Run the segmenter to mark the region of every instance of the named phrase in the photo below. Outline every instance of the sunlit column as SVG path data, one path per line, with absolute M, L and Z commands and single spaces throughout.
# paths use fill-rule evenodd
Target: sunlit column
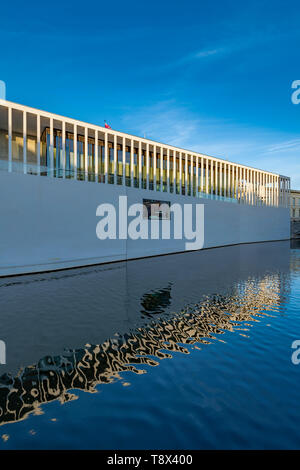
M 224 196 L 227 197 L 227 163 L 224 163 Z
M 27 115 L 25 111 L 23 111 L 23 171 L 25 175 L 27 172 Z
M 98 130 L 95 130 L 95 141 L 94 148 L 95 168 L 95 181 L 98 182 L 99 182 L 98 174 L 99 174 L 98 156 Z
M 201 158 L 201 163 L 200 174 L 201 184 L 200 189 L 201 193 L 203 193 L 204 185 L 204 160 L 202 156 Z
M 66 146 L 65 138 L 66 136 L 66 125 L 65 121 L 62 121 L 62 175 L 64 179 L 65 177 L 66 159 L 66 150 L 65 152 Z M 38 127 L 37 132 L 39 136 L 39 125 L 38 124 L 37 129 Z
M 163 161 L 164 151 L 163 147 L 161 147 L 161 148 L 160 152 L 161 151 L 160 168 L 160 191 L 163 191 Z
M 193 155 L 191 155 L 190 158 L 190 167 L 191 171 L 190 176 L 190 194 L 192 197 L 194 193 L 193 189 L 194 185 L 194 177 L 193 162 L 194 164 L 193 159 Z
M 122 185 L 125 186 L 126 186 L 126 141 L 125 137 L 123 137 L 122 142 Z
M 74 166 L 74 178 L 77 179 L 77 126 L 78 125 L 74 124 L 74 135 L 73 150 L 74 156 L 73 154 Z
M 40 134 L 41 136 L 40 127 L 40 116 L 39 114 L 35 117 L 37 117 L 37 175 L 40 175 Z
M 213 192 L 213 184 L 214 168 L 214 162 L 211 158 L 210 163 L 210 193 L 212 196 Z
M 146 143 L 146 179 L 147 177 L 146 182 L 146 187 L 148 191 L 149 189 L 149 143 Z
M 196 197 L 199 197 L 199 158 L 200 157 L 196 156 Z
M 104 158 L 105 158 L 104 165 L 104 181 L 107 185 L 108 183 L 108 134 L 109 133 L 105 132 L 105 150 L 104 148 L 105 153 Z
M 182 195 L 182 152 L 179 152 L 179 194 Z
M 168 147 L 167 152 L 167 192 L 170 193 L 170 150 Z
M 205 181 L 206 190 L 206 194 L 208 194 L 208 158 L 206 158 L 206 164 L 205 175 L 206 183 Z
M 50 175 L 52 178 L 54 175 L 54 144 L 53 125 L 53 118 L 50 118 L 50 153 Z
M 185 160 L 184 158 L 185 164 L 185 184 L 184 182 L 185 186 L 185 195 L 188 195 L 188 155 L 189 154 L 185 153 Z
M 114 184 L 116 184 L 118 183 L 117 178 L 117 170 L 118 166 L 117 153 L 117 135 L 114 135 Z
M 215 182 L 214 180 L 215 188 L 215 195 L 219 195 L 218 178 L 218 161 L 215 161 Z
M 173 193 L 176 193 L 176 152 L 177 151 L 173 150 Z
M 134 185 L 134 142 L 131 138 L 130 147 L 130 175 L 131 187 L 135 186 Z
M 8 171 L 11 172 L 12 172 L 12 109 L 10 106 L 8 109 Z
M 221 162 L 220 161 L 219 170 L 219 195 L 222 196 L 223 196 L 223 192 L 222 179 L 223 163 Z
M 153 188 L 156 192 L 157 188 L 157 148 L 155 144 L 153 147 Z
M 86 126 L 84 129 L 85 133 L 84 142 L 84 153 L 85 171 L 85 181 L 89 180 L 88 179 L 88 129 Z
M 139 141 L 139 188 L 142 188 L 142 143 L 143 142 Z

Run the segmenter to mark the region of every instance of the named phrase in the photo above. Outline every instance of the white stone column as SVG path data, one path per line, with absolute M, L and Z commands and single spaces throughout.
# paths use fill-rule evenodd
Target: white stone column
M 187 196 L 188 192 L 188 155 L 189 154 L 185 153 L 185 161 L 184 159 L 185 163 L 185 196 Z
M 37 119 L 37 175 L 40 175 L 40 148 L 41 150 L 40 143 L 40 138 L 41 134 L 40 129 L 40 116 L 38 113 L 36 117 Z
M 126 186 L 126 140 L 124 136 L 122 139 L 122 185 L 125 186 Z
M 105 132 L 105 150 L 104 148 L 105 153 L 104 170 L 104 180 L 107 185 L 108 183 L 108 157 L 109 159 L 108 150 L 108 134 L 109 133 Z
M 150 172 L 149 167 L 150 169 L 149 160 L 149 143 L 146 143 L 146 176 L 147 174 L 146 187 L 148 191 L 149 189 L 149 170 Z
M 26 111 L 23 111 L 23 173 L 26 174 L 27 172 L 27 115 Z
M 220 162 L 219 171 L 219 195 L 223 197 L 223 187 L 222 182 L 223 168 L 223 164 L 224 163 Z
M 182 152 L 179 152 L 179 194 L 182 195 Z
M 167 192 L 170 193 L 170 150 L 168 147 L 167 152 Z
M 157 190 L 157 148 L 155 144 L 153 147 L 153 188 L 156 192 Z
M 177 178 L 176 179 L 177 173 L 176 156 L 176 152 L 177 151 L 173 150 L 173 193 L 176 194 Z
M 191 170 L 190 179 L 190 194 L 192 198 L 194 192 L 193 190 L 194 184 L 194 179 L 193 162 L 194 164 L 193 160 L 193 156 L 191 153 L 190 160 L 190 166 Z
M 202 194 L 204 191 L 204 159 L 201 155 L 201 164 L 200 173 L 201 183 L 200 190 Z
M 73 142 L 73 152 L 74 170 L 74 179 L 77 179 L 77 157 L 78 159 L 77 152 L 77 126 L 78 125 L 74 124 L 73 137 L 74 141 Z
M 224 163 L 224 197 L 227 197 L 228 193 L 227 195 L 227 165 L 228 167 L 227 163 Z
M 50 118 L 50 147 L 49 151 L 50 155 L 50 176 L 53 177 L 54 175 L 54 144 L 53 125 L 53 118 Z
M 164 151 L 162 146 L 160 152 L 161 152 L 160 167 L 160 191 L 163 191 L 163 161 Z
M 65 121 L 62 121 L 62 177 L 65 178 L 66 160 L 66 125 Z M 38 133 L 39 135 L 39 130 Z M 37 127 L 39 127 L 38 125 Z
M 199 158 L 200 157 L 196 156 L 196 196 L 198 199 L 199 195 Z
M 142 143 L 143 142 L 139 141 L 139 187 L 141 190 L 142 186 Z
M 99 176 L 98 178 L 99 172 L 98 155 L 98 130 L 95 130 L 95 140 L 94 149 L 95 167 L 95 182 L 99 183 Z
M 130 175 L 131 187 L 135 186 L 134 185 L 134 143 L 133 139 L 131 139 L 130 144 Z
M 213 166 L 214 162 L 211 158 L 210 161 L 210 193 L 212 196 L 213 192 L 213 184 L 214 168 Z
M 12 172 L 12 108 L 10 107 L 8 107 L 8 171 L 11 172 Z
M 84 143 L 85 165 L 85 181 L 89 180 L 88 179 L 88 129 L 86 126 L 84 129 L 85 132 L 84 137 L 85 141 Z
M 114 184 L 118 185 L 117 184 L 117 171 L 118 167 L 117 150 L 117 135 L 114 135 Z
M 206 162 L 205 175 L 205 184 L 206 194 L 208 194 L 208 158 L 206 158 Z

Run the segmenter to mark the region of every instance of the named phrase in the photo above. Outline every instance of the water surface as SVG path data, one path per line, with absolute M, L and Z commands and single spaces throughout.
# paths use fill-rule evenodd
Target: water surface
M 300 367 L 291 362 L 291 343 L 300 337 L 300 244 L 287 242 L 273 242 L 228 247 L 51 273 L 0 279 L 0 307 L 1 323 L 0 338 L 7 344 L 7 364 L 0 367 L 0 447 L 7 449 L 85 448 L 100 449 L 234 449 L 299 448 L 300 436 L 299 378 Z

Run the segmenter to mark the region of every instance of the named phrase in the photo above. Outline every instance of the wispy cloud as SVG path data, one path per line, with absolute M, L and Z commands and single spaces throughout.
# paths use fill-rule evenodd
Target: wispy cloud
M 271 130 L 246 127 L 232 121 L 202 117 L 197 116 L 190 112 L 183 106 L 178 106 L 174 100 L 159 102 L 152 106 L 126 112 L 122 118 L 122 127 L 126 128 L 128 132 L 179 147 L 222 158 L 239 163 L 245 163 L 260 168 L 291 176 L 293 187 L 300 188 L 300 136 L 276 132 Z

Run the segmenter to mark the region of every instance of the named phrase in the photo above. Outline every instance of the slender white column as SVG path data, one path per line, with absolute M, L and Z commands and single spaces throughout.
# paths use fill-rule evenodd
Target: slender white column
M 174 149 L 173 154 L 173 193 L 176 194 L 177 175 L 176 157 L 176 152 Z
M 108 152 L 108 134 L 109 133 L 105 132 L 105 136 L 104 157 L 104 181 L 107 185 L 109 183 L 108 178 L 108 161 L 109 157 Z
M 135 186 L 134 185 L 134 142 L 131 138 L 131 141 L 130 146 L 131 144 L 130 151 L 130 173 L 131 187 Z
M 253 175 L 253 183 L 254 199 L 254 205 L 257 205 L 256 197 L 257 193 L 257 181 L 256 176 L 257 178 L 257 174 L 256 170 L 254 170 Z
M 202 194 L 204 191 L 204 159 L 201 155 L 201 162 L 200 175 L 201 183 L 200 190 Z
M 193 156 L 191 153 L 190 160 L 190 167 L 191 171 L 190 176 L 190 195 L 193 196 L 194 179 L 194 173 L 193 162 L 194 164 L 193 160 Z
M 185 152 L 184 161 L 184 166 L 185 172 L 184 179 L 185 191 L 185 195 L 189 194 L 188 193 L 188 156 Z
M 118 166 L 117 155 L 117 135 L 114 135 L 114 184 L 117 184 L 117 170 Z
M 98 174 L 99 174 L 98 154 L 98 130 L 95 130 L 95 141 L 94 148 L 95 168 L 95 182 L 99 182 Z
M 153 147 L 153 188 L 156 192 L 157 188 L 157 148 L 155 144 Z
M 36 117 L 37 119 L 37 156 L 37 175 L 40 175 L 40 116 L 38 113 Z
M 25 175 L 27 172 L 27 115 L 25 111 L 23 111 L 23 171 Z
M 122 142 L 122 185 L 125 186 L 126 186 L 126 141 L 125 137 L 123 137 Z
M 143 142 L 139 141 L 139 158 L 138 156 L 139 164 L 139 188 L 142 188 L 142 143 Z
M 224 163 L 224 197 L 227 197 L 227 163 Z
M 12 108 L 9 107 L 8 110 L 8 171 L 11 172 L 12 172 Z
M 66 125 L 65 121 L 62 121 L 62 177 L 65 178 L 66 159 L 66 150 L 65 152 L 66 147 L 65 143 L 66 131 L 65 132 Z
M 207 195 L 208 193 L 208 158 L 206 158 L 206 162 L 205 175 L 205 191 Z
M 199 197 L 199 158 L 200 157 L 196 156 L 196 197 Z
M 84 153 L 85 171 L 85 181 L 89 180 L 88 179 L 88 129 L 86 126 L 84 129 Z
M 222 196 L 223 196 L 223 192 L 222 177 L 222 170 L 223 166 L 222 162 L 220 162 L 219 173 L 219 195 Z
M 161 147 L 161 151 L 160 168 L 160 191 L 163 191 L 163 160 L 164 152 L 163 147 Z
M 218 176 L 218 161 L 215 161 L 215 195 L 218 196 L 219 194 Z
M 49 151 L 50 157 L 50 176 L 53 177 L 54 175 L 54 144 L 53 125 L 53 118 L 50 118 L 50 147 Z
M 74 156 L 73 154 L 74 168 L 74 179 L 77 179 L 77 163 L 78 159 L 77 150 L 77 126 L 78 125 L 74 124 L 74 137 L 73 146 L 73 150 Z
M 170 150 L 168 147 L 167 152 L 167 192 L 170 193 Z
M 146 187 L 148 191 L 149 189 L 149 145 L 150 144 L 146 143 L 146 168 L 147 178 L 146 182 L 147 180 Z
M 179 152 L 179 194 L 182 195 L 182 152 Z
M 210 193 L 212 196 L 213 192 L 213 176 L 214 172 L 213 165 L 213 160 L 210 159 L 209 162 L 210 160 Z

